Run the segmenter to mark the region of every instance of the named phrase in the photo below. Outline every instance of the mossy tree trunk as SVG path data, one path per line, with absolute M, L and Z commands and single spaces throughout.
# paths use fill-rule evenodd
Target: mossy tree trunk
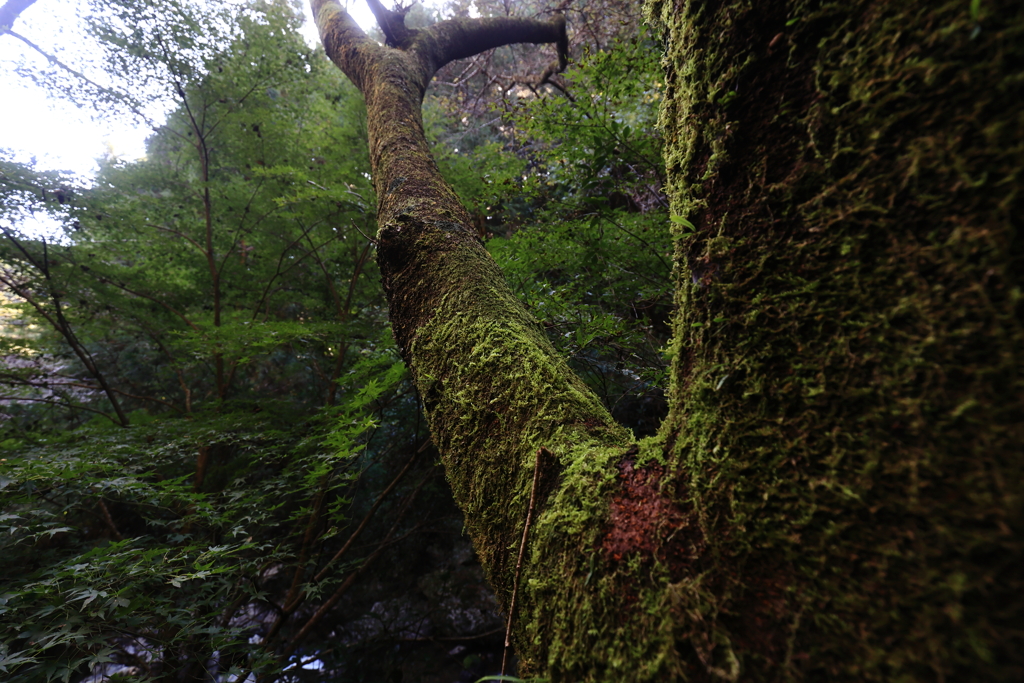
M 646 11 L 667 42 L 668 97 L 663 113 L 673 210 L 697 226 L 693 233 L 676 226 L 677 303 L 671 412 L 662 432 L 671 480 L 665 486 L 694 505 L 705 547 L 689 571 L 670 570 L 676 640 L 696 680 L 713 671 L 733 680 L 1024 680 L 1024 600 L 1021 511 L 1024 458 L 1024 395 L 1021 275 L 1024 271 L 1024 6 L 1014 1 L 697 2 L 651 0 Z
M 378 255 L 396 337 L 416 380 L 457 501 L 496 592 L 508 607 L 536 467 L 539 482 L 519 586 L 515 641 L 524 672 L 562 681 L 769 680 L 1019 680 L 1024 677 L 1020 574 L 1024 403 L 1020 217 L 1022 213 L 1024 18 L 1017 2 L 694 2 L 651 0 L 647 9 L 668 47 L 665 127 L 673 211 L 696 225 L 694 232 L 676 226 L 677 309 L 671 413 L 658 437 L 635 444 L 553 351 L 542 330 L 511 294 L 474 232 L 471 220 L 430 159 L 420 119 L 421 98 L 432 75 L 445 62 L 508 42 L 566 42 L 563 21 L 456 20 L 415 32 L 373 1 L 390 46 L 370 42 L 335 2 L 312 1 L 327 52 L 365 94 L 378 210 Z

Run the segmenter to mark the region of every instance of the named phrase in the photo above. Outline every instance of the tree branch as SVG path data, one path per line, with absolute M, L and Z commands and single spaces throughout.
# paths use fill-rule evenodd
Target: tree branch
M 8 373 L 0 373 L 0 380 L 7 382 L 12 386 L 17 385 L 45 389 L 51 391 L 64 387 L 87 389 L 93 391 L 102 392 L 104 387 L 73 381 L 49 381 L 43 380 L 35 381 L 30 378 L 24 378 Z M 113 392 L 133 399 L 158 403 L 169 407 L 180 412 L 179 408 L 168 402 L 163 400 L 130 393 L 114 388 L 110 388 Z M 61 374 L 51 375 L 63 379 Z
M 127 94 L 98 84 L 83 73 L 66 64 L 40 47 L 32 41 L 8 28 L 4 28 L 0 19 L 0 35 L 6 33 L 21 41 L 44 57 L 52 64 L 91 86 L 101 93 L 105 94 L 120 102 L 154 131 L 159 129 L 158 125 L 142 111 L 130 98 Z M 12 4 L 16 0 L 11 0 L 8 5 Z
M 122 283 L 112 280 L 101 275 L 93 276 L 101 283 L 111 285 L 128 293 L 153 302 L 161 306 L 178 317 L 194 331 L 200 332 L 202 330 L 185 315 L 166 303 L 155 297 L 132 289 Z
M 519 584 L 527 540 L 535 508 L 537 489 L 540 476 L 542 455 L 550 458 L 551 454 L 543 446 L 536 453 L 532 485 L 525 523 L 519 547 L 517 563 L 515 569 L 512 594 L 508 611 L 507 625 L 505 635 L 503 655 L 500 673 L 501 677 L 505 675 L 508 656 L 511 646 L 511 637 L 515 614 Z
M 31 402 L 41 403 L 94 413 L 102 416 L 114 423 L 120 426 L 125 426 L 117 418 L 104 411 L 84 406 L 47 399 L 26 397 L 10 396 L 0 396 L 0 405 L 6 405 L 10 403 Z
M 118 529 L 110 513 L 108 508 L 101 497 L 97 499 L 99 508 L 102 514 L 102 518 L 117 541 L 123 541 L 124 538 Z
M 424 90 L 436 71 L 449 62 L 469 57 L 501 46 L 519 43 L 541 44 L 556 43 L 558 51 L 557 58 L 541 75 L 537 83 L 542 83 L 567 66 L 569 46 L 565 18 L 560 14 L 547 21 L 516 17 L 460 18 L 443 21 L 426 29 L 413 31 L 404 26 L 405 11 L 387 10 L 379 0 L 366 0 L 385 34 L 389 46 L 415 55 L 421 67 L 421 86 Z M 311 5 L 326 53 L 364 94 L 373 63 L 384 54 L 383 49 L 368 37 L 335 0 L 311 0 Z
M 361 91 L 369 78 L 369 70 L 373 55 L 381 54 L 382 48 L 374 41 L 367 36 L 351 17 L 335 0 L 311 0 L 311 9 L 323 44 L 327 55 L 353 82 Z
M 388 47 L 406 48 L 419 32 L 406 28 L 403 21 L 411 6 L 394 11 L 386 9 L 379 0 L 367 0 L 368 5 L 385 35 Z
M 8 0 L 0 9 L 0 33 L 8 31 L 23 11 L 33 4 L 37 0 Z
M 558 51 L 557 59 L 543 72 L 539 82 L 543 83 L 555 73 L 564 70 L 568 62 L 568 39 L 564 15 L 557 15 L 547 22 L 517 17 L 476 18 L 461 18 L 440 22 L 423 31 L 415 42 L 414 49 L 428 58 L 434 73 L 449 62 L 470 57 L 485 51 L 510 44 L 523 43 L 537 44 L 556 43 Z
M 287 659 L 301 644 L 313 629 L 323 618 L 340 600 L 347 591 L 361 575 L 389 546 L 394 535 L 410 506 L 423 486 L 429 479 L 432 473 L 428 473 L 404 500 L 399 508 L 394 522 L 387 532 L 384 538 L 373 552 L 365 558 L 359 567 L 350 574 L 329 599 L 320 606 L 285 647 L 282 659 Z M 404 538 L 407 534 L 397 540 Z
M 558 68 L 567 62 L 565 19 L 543 22 L 514 18 L 449 20 L 419 32 L 406 50 L 368 44 L 360 31 L 348 45 L 338 37 L 351 20 L 334 1 L 311 0 L 327 53 L 360 89 L 366 100 L 370 161 L 378 205 L 377 259 L 395 338 L 412 374 L 455 497 L 500 601 L 507 606 L 515 583 L 508 551 L 522 535 L 521 515 L 530 491 L 530 465 L 541 443 L 552 453 L 552 472 L 578 467 L 587 490 L 606 492 L 612 466 L 632 444 L 632 435 L 620 426 L 556 351 L 537 322 L 511 292 L 500 270 L 480 241 L 472 217 L 441 174 L 425 139 L 421 109 L 423 95 L 437 68 L 450 61 L 514 42 L 559 43 Z M 584 569 L 578 540 L 554 521 L 551 534 L 531 534 L 525 550 L 540 565 L 572 577 Z M 552 521 L 544 501 L 577 495 L 581 479 L 550 477 L 554 491 L 534 500 L 531 526 L 538 527 Z M 532 564 L 522 567 L 522 587 L 529 597 L 517 596 L 516 624 L 532 622 L 545 607 L 531 588 Z M 570 580 L 564 587 L 565 594 L 579 594 L 589 590 Z
M 128 427 L 130 422 L 113 392 L 104 375 L 100 370 L 88 348 L 79 341 L 70 324 L 64 316 L 61 297 L 53 283 L 47 251 L 46 241 L 42 240 L 43 254 L 41 262 L 34 258 L 9 229 L 0 227 L 5 235 L 24 256 L 28 262 L 41 273 L 46 284 L 46 291 L 53 304 L 53 316 L 48 315 L 41 303 L 33 299 L 26 289 L 4 279 L 4 283 L 14 293 L 24 299 L 63 336 L 73 351 L 100 385 L 113 407 L 121 426 Z
M 353 545 L 360 536 L 371 520 L 382 503 L 404 477 L 423 448 L 421 447 L 408 460 L 402 469 L 386 488 L 379 495 L 356 529 L 352 533 L 344 544 L 313 578 L 312 583 L 319 583 L 325 579 L 335 564 Z M 299 579 L 302 574 L 297 574 L 290 590 L 280 610 L 280 614 L 265 636 L 265 641 L 269 643 L 272 638 L 276 636 L 283 626 L 286 620 L 293 614 L 304 601 L 306 596 L 305 591 L 299 590 Z M 297 567 L 297 572 L 303 572 L 301 557 Z

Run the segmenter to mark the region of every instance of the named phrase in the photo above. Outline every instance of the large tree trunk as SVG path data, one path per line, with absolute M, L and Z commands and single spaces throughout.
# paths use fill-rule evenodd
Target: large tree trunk
M 926 0 L 851 4 L 651 1 L 648 10 L 665 35 L 669 53 L 665 124 L 674 211 L 697 224 L 696 232 L 677 235 L 677 302 L 672 411 L 659 437 L 634 444 L 553 350 L 480 245 L 468 215 L 429 157 L 419 114 L 423 91 L 439 65 L 502 43 L 565 41 L 563 21 L 458 20 L 413 33 L 373 1 L 392 47 L 377 46 L 332 2 L 312 1 L 327 52 L 365 94 L 379 225 L 378 254 L 396 337 L 416 380 L 457 501 L 499 599 L 508 608 L 518 583 L 515 641 L 523 672 L 561 681 L 770 680 L 1017 680 L 1024 676 L 1021 635 L 1022 354 L 1019 222 L 1024 23 L 1014 3 L 983 2 L 978 31 L 965 0 L 934 9 Z M 516 580 L 519 544 L 532 509 L 521 576 Z
M 1021 280 L 1024 147 L 1024 6 L 1014 0 L 980 2 L 980 16 L 972 17 L 969 2 L 695 2 L 652 0 L 646 8 L 668 42 L 668 97 L 663 113 L 673 210 L 696 225 L 695 235 L 680 229 L 676 238 L 677 290 L 671 412 L 663 430 L 672 490 L 693 505 L 705 546 L 690 568 L 668 566 L 677 648 L 696 680 L 714 674 L 737 680 L 1024 680 L 1024 560 L 1021 553 L 1022 466 L 1024 462 L 1024 390 Z

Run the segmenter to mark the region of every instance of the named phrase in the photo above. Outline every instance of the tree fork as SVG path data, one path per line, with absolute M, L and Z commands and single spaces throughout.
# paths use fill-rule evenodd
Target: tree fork
M 371 161 L 379 205 L 379 259 L 397 340 L 414 375 L 455 496 L 492 584 L 506 608 L 513 590 L 518 522 L 527 516 L 533 454 L 543 447 L 552 455 L 539 464 L 536 509 L 525 554 L 513 637 L 526 673 L 558 681 L 745 680 L 1020 680 L 1024 672 L 1021 527 L 1024 492 L 1024 382 L 1020 290 L 1021 89 L 1024 19 L 1019 2 L 767 2 L 648 0 L 647 11 L 667 42 L 664 122 L 671 208 L 698 228 L 675 233 L 676 296 L 670 413 L 658 437 L 634 445 L 554 352 L 529 314 L 515 301 L 426 150 L 419 109 L 425 87 L 440 64 L 507 42 L 558 42 L 565 27 L 518 20 L 454 20 L 415 32 L 385 27 L 398 49 L 373 44 L 335 3 L 312 2 L 327 53 L 364 93 L 368 109 Z
M 636 604 L 635 574 L 594 571 L 609 561 L 601 545 L 619 464 L 634 441 L 552 348 L 543 329 L 512 294 L 498 268 L 479 240 L 471 217 L 432 160 L 420 118 L 423 95 L 436 70 L 448 62 L 511 43 L 554 43 L 559 51 L 552 71 L 566 64 L 568 43 L 564 17 L 545 22 L 516 18 L 449 20 L 402 36 L 392 23 L 388 29 L 402 48 L 384 47 L 369 39 L 336 2 L 313 0 L 312 7 L 327 54 L 363 93 L 367 107 L 370 160 L 378 202 L 377 254 L 395 337 L 415 379 L 457 503 L 465 513 L 466 525 L 491 583 L 507 611 L 514 588 L 517 551 L 529 505 L 536 453 L 542 450 L 531 533 L 525 548 L 513 633 L 521 671 L 589 678 L 608 675 L 633 659 L 611 649 L 594 653 L 577 647 L 597 622 L 615 622 L 607 632 L 629 650 L 637 649 L 631 634 L 643 633 L 644 607 Z M 597 603 L 588 598 L 599 583 L 608 594 Z M 641 656 L 658 657 L 644 644 L 640 644 Z

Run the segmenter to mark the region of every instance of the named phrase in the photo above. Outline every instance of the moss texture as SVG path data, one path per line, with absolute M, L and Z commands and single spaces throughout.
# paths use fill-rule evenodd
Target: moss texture
M 414 377 L 456 501 L 465 513 L 466 526 L 498 598 L 507 609 L 515 586 L 516 560 L 528 511 L 535 468 L 541 467 L 540 486 L 519 585 L 514 640 L 523 673 L 541 674 L 555 680 L 648 680 L 659 676 L 674 656 L 671 618 L 664 591 L 666 575 L 655 560 L 662 538 L 684 514 L 656 490 L 653 470 L 633 470 L 632 462 L 662 451 L 659 447 L 638 448 L 552 347 L 542 329 L 512 294 L 496 264 L 480 243 L 470 218 L 430 157 L 422 129 L 420 106 L 432 59 L 415 51 L 426 39 L 422 33 L 405 52 L 367 42 L 336 4 L 314 2 L 326 50 L 366 96 L 371 160 L 378 199 L 378 259 L 395 335 Z M 481 33 L 475 42 L 466 21 L 437 32 L 438 41 L 464 31 L 467 46 L 495 34 L 495 21 L 475 22 Z M 565 24 L 557 21 L 539 27 L 535 37 L 563 41 Z
M 692 235 L 676 225 L 677 304 L 671 413 L 662 431 L 669 472 L 659 490 L 694 511 L 703 545 L 699 559 L 667 567 L 680 677 L 692 680 L 1024 681 L 1022 506 L 1024 440 L 1022 176 L 1024 164 L 1024 7 L 1018 2 L 697 2 L 649 0 L 646 10 L 667 44 L 668 95 L 663 113 L 673 211 L 697 225 Z
M 677 302 L 671 412 L 659 437 L 635 445 L 556 355 L 528 313 L 516 302 L 427 153 L 418 111 L 426 72 L 404 53 L 363 42 L 324 5 L 317 15 L 328 51 L 366 93 L 380 226 L 378 255 L 396 336 L 413 371 L 457 501 L 499 598 L 508 605 L 535 466 L 541 468 L 540 494 L 520 585 L 515 643 L 526 672 L 557 681 L 867 681 L 1024 680 L 1021 558 L 1024 417 L 1021 185 L 1024 160 L 1024 10 L 1018 2 L 696 2 L 649 0 L 646 11 L 665 37 L 667 90 L 663 117 L 673 209 L 698 227 L 676 235 Z

